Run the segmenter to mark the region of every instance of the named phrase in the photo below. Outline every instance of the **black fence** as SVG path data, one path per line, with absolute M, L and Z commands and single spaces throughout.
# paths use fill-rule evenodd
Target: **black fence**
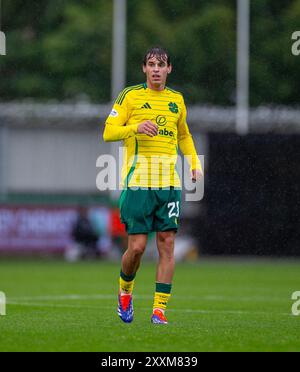
M 202 253 L 211 254 L 300 255 L 300 135 L 250 135 L 243 137 L 231 134 L 209 134 L 209 168 L 206 174 L 205 196 L 203 202 L 205 206 L 206 214 L 197 223 L 197 228 L 200 248 Z

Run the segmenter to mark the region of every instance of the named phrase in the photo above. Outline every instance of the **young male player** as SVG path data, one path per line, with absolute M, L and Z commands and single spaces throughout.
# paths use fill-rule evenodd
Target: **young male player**
M 186 109 L 183 97 L 180 93 L 166 87 L 167 76 L 171 73 L 172 67 L 168 52 L 162 48 L 156 47 L 147 51 L 143 61 L 143 71 L 146 76 L 146 83 L 126 88 L 120 93 L 106 122 L 103 137 L 105 141 L 124 141 L 124 146 L 126 150 L 122 172 L 123 188 L 119 203 L 121 219 L 125 225 L 128 236 L 128 247 L 122 258 L 120 277 L 119 282 L 118 313 L 123 322 L 130 323 L 133 319 L 133 306 L 132 295 L 135 277 L 146 246 L 148 234 L 156 231 L 156 239 L 159 256 L 156 275 L 156 285 L 151 323 L 167 324 L 165 312 L 171 291 L 174 268 L 174 241 L 179 219 L 181 194 L 180 187 L 180 180 L 175 167 L 177 157 L 178 147 L 184 155 L 189 156 L 193 181 L 198 180 L 202 174 L 201 164 L 198 159 L 192 138 L 186 122 Z

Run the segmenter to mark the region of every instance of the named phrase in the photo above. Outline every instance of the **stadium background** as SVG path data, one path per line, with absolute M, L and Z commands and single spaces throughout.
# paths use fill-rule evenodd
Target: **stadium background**
M 117 59 L 115 72 L 121 74 L 121 85 L 132 85 L 145 81 L 140 67 L 144 52 L 151 45 L 162 44 L 171 52 L 174 68 L 167 85 L 184 93 L 188 110 L 188 120 L 198 153 L 205 158 L 205 188 L 203 201 L 182 204 L 181 232 L 178 236 L 181 245 L 190 248 L 191 255 L 177 256 L 184 260 L 201 260 L 203 256 L 300 256 L 299 200 L 300 160 L 300 130 L 299 89 L 300 57 L 292 54 L 292 34 L 299 28 L 300 0 L 251 0 L 250 13 L 249 125 L 247 133 L 239 134 L 236 127 L 237 80 L 237 2 L 232 0 L 197 1 L 165 0 L 127 0 L 125 41 L 115 53 L 125 51 L 126 66 L 122 84 L 122 64 Z M 101 233 L 105 253 L 101 258 L 119 259 L 124 247 L 124 231 L 118 220 L 117 193 L 96 190 L 96 178 L 99 170 L 96 166 L 97 157 L 116 150 L 102 139 L 103 124 L 116 95 L 113 74 L 113 59 L 114 1 L 106 0 L 67 1 L 45 0 L 25 2 L 14 0 L 1 3 L 1 31 L 5 32 L 7 54 L 0 58 L 0 250 L 3 272 L 14 272 L 6 256 L 21 257 L 32 256 L 60 257 L 71 241 L 70 231 L 79 206 L 87 206 Z M 289 280 L 297 286 L 300 278 L 296 275 Z M 115 22 L 122 25 L 122 18 Z
M 183 205 L 182 225 L 188 226 L 201 253 L 210 254 L 271 254 L 299 255 L 299 194 L 298 190 L 300 149 L 299 142 L 299 113 L 296 106 L 299 100 L 297 78 L 299 71 L 299 59 L 291 53 L 291 35 L 297 28 L 297 18 L 300 10 L 298 1 L 286 1 L 283 8 L 280 1 L 251 1 L 250 76 L 250 104 L 252 108 L 249 135 L 241 136 L 235 134 L 236 8 L 235 1 L 215 1 L 211 3 L 190 1 L 160 2 L 153 0 L 142 2 L 128 0 L 127 23 L 127 71 L 125 85 L 132 85 L 143 80 L 140 64 L 144 51 L 149 45 L 162 43 L 169 48 L 173 59 L 174 71 L 168 84 L 184 93 L 189 110 L 189 121 L 198 152 L 205 156 L 205 197 L 200 203 Z M 12 243 L 18 227 L 19 215 L 14 208 L 60 206 L 73 207 L 79 204 L 110 206 L 109 195 L 96 189 L 95 182 L 98 171 L 95 165 L 98 156 L 111 152 L 111 147 L 102 140 L 103 123 L 110 109 L 112 63 L 112 37 L 113 1 L 64 2 L 36 1 L 25 4 L 17 1 L 3 3 L 2 25 L 7 37 L 7 55 L 1 57 L 0 107 L 1 169 L 0 187 L 1 195 L 1 250 L 26 248 L 21 236 Z M 56 227 L 51 226 L 51 210 L 32 215 L 32 226 L 20 228 L 34 249 L 43 248 L 34 239 L 48 241 L 48 248 L 62 249 L 67 236 L 63 236 L 59 245 Z M 58 217 L 70 224 L 70 212 Z M 101 228 L 111 233 L 111 223 Z M 43 223 L 45 236 L 40 235 Z M 54 241 L 49 241 L 49 229 Z

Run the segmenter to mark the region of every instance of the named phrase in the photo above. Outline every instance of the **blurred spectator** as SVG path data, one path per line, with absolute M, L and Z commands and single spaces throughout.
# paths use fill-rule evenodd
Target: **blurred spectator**
M 65 256 L 66 260 L 71 261 L 76 261 L 83 258 L 87 258 L 91 257 L 94 258 L 98 256 L 97 243 L 100 237 L 93 227 L 91 222 L 88 217 L 87 209 L 83 207 L 79 209 L 78 217 L 74 224 L 71 234 L 74 241 L 73 244 L 66 249 Z

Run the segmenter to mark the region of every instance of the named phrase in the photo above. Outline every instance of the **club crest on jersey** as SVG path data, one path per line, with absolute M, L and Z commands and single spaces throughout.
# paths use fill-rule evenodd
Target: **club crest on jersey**
M 173 113 L 178 113 L 178 107 L 176 103 L 172 102 L 171 102 L 167 105 L 169 106 L 169 110 Z
M 113 108 L 109 116 L 113 117 L 117 117 L 118 116 L 118 112 L 114 109 Z

